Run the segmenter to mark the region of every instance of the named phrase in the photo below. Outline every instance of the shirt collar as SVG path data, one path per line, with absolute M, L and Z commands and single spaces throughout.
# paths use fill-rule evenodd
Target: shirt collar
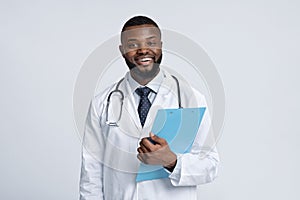
M 160 69 L 159 73 L 146 85 L 145 86 L 149 88 L 154 92 L 157 93 L 161 84 L 163 80 L 163 73 L 161 69 Z M 139 84 L 138 82 L 133 79 L 130 73 L 131 72 L 127 72 L 127 80 L 130 86 L 132 94 L 136 89 L 140 87 L 144 87 L 144 86 Z

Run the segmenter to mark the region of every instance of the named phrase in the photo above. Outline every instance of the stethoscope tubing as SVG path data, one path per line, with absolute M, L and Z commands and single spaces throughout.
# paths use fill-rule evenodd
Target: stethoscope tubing
M 106 113 L 106 124 L 110 126 L 118 126 L 118 122 L 120 121 L 122 113 L 122 110 L 124 98 L 124 93 L 120 90 L 119 89 L 120 84 L 121 84 L 124 79 L 123 77 L 121 80 L 119 80 L 114 90 L 110 92 L 107 98 Z M 108 119 L 108 111 L 110 103 L 110 99 L 113 93 L 119 93 L 121 96 L 121 104 L 120 113 L 118 118 L 116 122 L 109 122 Z M 173 75 L 171 75 L 174 80 L 175 80 L 177 88 L 178 102 L 178 106 L 180 110 L 182 107 L 181 102 L 181 98 L 180 87 L 178 79 Z

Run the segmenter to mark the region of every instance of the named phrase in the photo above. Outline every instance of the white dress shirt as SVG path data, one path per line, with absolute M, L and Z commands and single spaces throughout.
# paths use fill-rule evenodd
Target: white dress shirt
M 152 104 L 155 98 L 157 93 L 158 93 L 159 88 L 163 80 L 163 76 L 164 76 L 162 71 L 160 70 L 159 72 L 154 79 L 150 81 L 147 85 L 144 86 L 139 84 L 138 82 L 134 80 L 130 74 L 129 72 L 129 74 L 126 78 L 128 82 L 135 100 L 136 105 L 137 107 L 140 101 L 140 96 L 135 92 L 137 88 L 144 87 L 146 86 L 147 87 L 151 89 L 152 91 L 149 93 L 148 98 L 151 103 Z

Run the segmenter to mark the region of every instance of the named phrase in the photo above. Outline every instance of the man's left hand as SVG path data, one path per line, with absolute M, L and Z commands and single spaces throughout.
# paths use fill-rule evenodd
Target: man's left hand
M 150 138 L 151 138 L 153 142 L 150 141 L 149 138 L 143 138 L 140 143 L 140 147 L 137 150 L 139 154 L 137 156 L 140 161 L 146 164 L 157 165 L 161 165 L 169 169 L 174 168 L 176 164 L 177 158 L 176 154 L 171 151 L 168 144 L 166 140 L 157 136 L 152 133 L 150 133 Z

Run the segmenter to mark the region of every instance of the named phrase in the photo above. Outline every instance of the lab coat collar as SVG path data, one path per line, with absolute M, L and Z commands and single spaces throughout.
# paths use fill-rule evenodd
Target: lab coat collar
M 161 69 L 158 74 L 155 76 L 153 80 L 152 80 L 146 85 L 145 86 L 151 89 L 153 92 L 157 94 L 158 91 L 160 86 L 163 81 L 164 75 Z M 131 72 L 127 72 L 126 77 L 127 80 L 131 89 L 131 92 L 134 93 L 137 88 L 144 87 L 144 86 L 140 85 L 138 82 L 133 79 L 130 73 Z
M 133 80 L 128 71 L 126 75 L 125 76 L 125 81 L 120 85 L 120 89 L 125 92 L 124 93 L 124 111 L 128 112 L 129 116 L 130 114 L 130 119 L 134 121 L 135 127 L 137 127 L 139 131 L 140 132 L 144 132 L 141 134 L 149 134 L 150 128 L 156 115 L 157 109 L 166 107 L 170 107 L 171 106 L 166 104 L 165 98 L 166 99 L 168 95 L 174 95 L 174 92 L 169 92 L 172 91 L 176 91 L 176 87 L 173 79 L 169 73 L 161 69 L 158 75 L 159 75 L 158 82 L 160 78 L 161 80 L 162 78 L 161 85 L 157 84 L 156 80 L 153 79 L 154 83 L 154 85 L 158 86 L 156 98 L 155 98 L 153 103 L 149 111 L 146 121 L 144 125 L 144 128 L 142 128 L 137 111 L 135 109 L 134 99 L 133 94 L 134 93 L 136 84 L 137 84 L 139 88 L 139 84 L 138 83 L 131 85 L 133 82 L 130 81 L 130 79 Z M 156 78 L 158 77 L 157 75 Z

